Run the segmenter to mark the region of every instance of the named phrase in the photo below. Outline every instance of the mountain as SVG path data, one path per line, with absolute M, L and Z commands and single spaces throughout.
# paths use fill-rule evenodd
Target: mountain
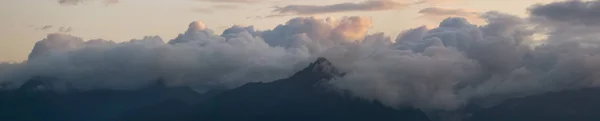
M 333 66 L 329 61 L 324 58 L 320 58 L 307 67 L 288 78 L 274 81 L 269 83 L 249 83 L 237 88 L 222 93 L 203 103 L 189 107 L 189 105 L 182 105 L 182 103 L 172 101 L 131 111 L 123 116 L 123 119 L 129 121 L 172 121 L 176 119 L 179 121 L 187 120 L 192 121 L 371 121 L 375 120 L 380 121 L 427 121 L 429 120 L 425 114 L 419 110 L 410 108 L 402 109 L 395 109 L 384 106 L 377 102 L 367 101 L 351 97 L 327 88 L 327 81 L 344 75 Z M 179 109 L 174 107 L 179 107 L 185 111 Z
M 598 96 L 600 93 L 600 88 L 590 88 L 586 89 L 582 89 L 547 93 L 508 100 L 498 105 L 488 108 L 480 109 L 472 112 L 472 116 L 468 121 L 596 121 L 600 120 L 600 97 Z
M 410 108 L 393 109 L 385 106 L 376 101 L 368 101 L 356 98 L 331 88 L 328 83 L 329 80 L 344 76 L 331 62 L 324 58 L 319 58 L 307 67 L 288 78 L 278 80 L 266 83 L 261 82 L 249 83 L 237 88 L 228 90 L 212 90 L 201 94 L 188 87 L 166 87 L 160 78 L 157 83 L 146 88 L 135 90 L 94 90 L 84 91 L 78 90 L 57 79 L 48 77 L 33 77 L 18 89 L 14 90 L 0 90 L 0 120 L 13 121 L 374 121 L 444 121 L 458 119 L 465 121 L 595 121 L 600 118 L 600 98 L 595 95 L 600 94 L 600 88 L 593 88 L 546 93 L 507 100 L 497 105 L 487 108 L 472 106 L 459 111 L 441 112 L 428 112 L 429 118 L 421 110 Z M 51 89 L 60 88 L 65 90 L 57 91 Z
M 160 103 L 166 100 L 176 100 L 187 103 L 194 102 L 198 102 L 202 97 L 200 94 L 189 88 L 180 87 L 176 88 L 167 88 L 161 85 L 158 85 L 138 90 L 101 90 L 79 91 L 72 89 L 59 92 L 50 89 L 56 87 L 57 83 L 50 83 L 55 79 L 44 77 L 34 77 L 26 83 L 16 90 L 7 91 L 7 90 L 0 92 L 0 120 L 15 121 L 110 121 L 115 120 L 123 113 L 129 110 L 156 104 Z

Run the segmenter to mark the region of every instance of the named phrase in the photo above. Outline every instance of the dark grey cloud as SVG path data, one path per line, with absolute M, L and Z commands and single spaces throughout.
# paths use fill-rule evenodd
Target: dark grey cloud
M 529 12 L 533 17 L 537 17 L 557 22 L 564 22 L 574 24 L 596 25 L 600 25 L 600 0 L 585 1 L 581 0 L 569 0 L 567 1 L 555 2 L 547 4 L 537 4 L 529 8 Z
M 348 3 L 343 3 L 328 5 L 290 5 L 282 7 L 277 7 L 272 11 L 279 15 L 310 15 L 341 12 L 360 11 L 381 11 L 386 10 L 401 9 L 406 7 L 410 5 L 409 3 L 404 3 L 391 0 L 370 0 L 362 2 L 356 3 L 346 2 Z
M 42 26 L 38 29 L 43 30 L 48 30 L 54 27 L 52 26 L 54 25 L 46 25 Z
M 530 21 L 535 24 L 537 29 L 546 33 L 548 40 L 554 42 L 566 42 L 569 40 L 575 40 L 579 42 L 592 43 L 597 43 L 597 38 L 600 38 L 600 34 L 597 33 L 600 29 L 600 6 L 600 1 L 598 0 L 585 1 L 579 0 L 570 0 L 568 1 L 563 1 L 544 4 L 536 4 L 529 8 L 529 13 L 531 14 Z

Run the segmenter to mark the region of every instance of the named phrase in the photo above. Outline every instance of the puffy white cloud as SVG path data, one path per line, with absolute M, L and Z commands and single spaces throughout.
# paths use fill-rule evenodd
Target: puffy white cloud
M 358 45 L 353 48 L 340 49 L 327 56 L 344 71 L 349 73 L 345 76 L 331 82 L 337 88 L 348 91 L 354 95 L 366 99 L 380 101 L 386 105 L 394 107 L 403 107 L 408 105 L 427 110 L 456 110 L 470 103 L 488 104 L 510 98 L 560 90 L 591 87 L 597 85 L 598 63 L 593 61 L 597 58 L 598 44 L 590 45 L 571 40 L 563 40 L 569 42 L 550 42 L 532 49 L 525 43 L 532 40 L 533 31 L 529 27 L 527 20 L 514 16 L 493 12 L 489 12 L 482 15 L 489 23 L 482 26 L 473 25 L 461 18 L 449 18 L 441 22 L 439 28 L 429 29 L 422 27 L 406 31 L 399 36 L 394 47 L 373 47 L 362 45 Z

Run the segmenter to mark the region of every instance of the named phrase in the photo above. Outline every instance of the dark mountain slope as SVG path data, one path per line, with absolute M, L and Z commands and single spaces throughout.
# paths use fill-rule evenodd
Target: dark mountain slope
M 328 80 L 343 75 L 330 62 L 323 58 L 319 58 L 316 62 L 289 78 L 275 81 L 270 83 L 249 83 L 238 88 L 227 91 L 199 105 L 195 105 L 193 109 L 185 109 L 194 112 L 190 113 L 178 112 L 182 115 L 170 115 L 171 118 L 189 117 L 187 119 L 191 121 L 427 121 L 429 120 L 424 113 L 415 109 L 405 109 L 397 110 L 387 107 L 375 102 L 371 102 L 345 96 L 333 91 L 328 90 L 326 82 Z M 155 108 L 144 108 L 131 112 L 124 116 L 124 119 L 143 121 L 173 121 L 163 115 L 150 115 L 153 114 L 163 114 L 155 112 L 144 114 L 149 109 L 158 111 L 171 112 L 176 110 L 167 110 L 173 106 L 177 106 L 186 107 L 179 104 L 173 103 L 169 103 L 164 106 L 151 106 Z
M 135 90 L 96 90 L 80 92 L 73 90 L 65 92 L 57 92 L 43 89 L 42 87 L 52 88 L 52 83 L 48 82 L 54 80 L 46 78 L 34 78 L 16 90 L 8 91 L 4 91 L 0 93 L 0 119 L 10 121 L 109 121 L 117 119 L 119 115 L 128 110 L 156 104 L 168 100 L 179 100 L 183 102 L 197 102 L 203 96 L 188 88 L 167 88 L 160 86 L 150 87 L 145 89 Z
M 511 99 L 504 102 L 499 105 L 490 108 L 477 110 L 473 112 L 470 121 L 600 121 L 600 88 L 588 88 L 590 89 L 570 90 L 571 91 L 554 92 L 531 96 L 520 98 Z

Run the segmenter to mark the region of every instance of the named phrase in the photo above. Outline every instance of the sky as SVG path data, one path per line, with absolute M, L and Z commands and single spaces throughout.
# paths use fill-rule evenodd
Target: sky
M 537 3 L 548 3 L 554 0 L 434 0 L 424 1 L 399 0 L 383 3 L 390 6 L 368 3 L 364 0 L 223 0 L 0 0 L 0 42 L 0 61 L 4 62 L 11 61 L 21 61 L 26 60 L 35 43 L 44 38 L 50 33 L 63 33 L 81 37 L 85 40 L 101 38 L 118 42 L 128 41 L 133 38 L 142 38 L 146 36 L 160 35 L 166 41 L 174 38 L 185 30 L 190 22 L 200 20 L 217 33 L 221 33 L 225 29 L 235 25 L 252 25 L 261 30 L 271 29 L 280 24 L 285 24 L 289 19 L 300 16 L 332 17 L 355 16 L 363 16 L 372 18 L 373 26 L 368 33 L 383 32 L 392 37 L 405 30 L 423 25 L 435 26 L 441 19 L 433 17 L 427 17 L 423 12 L 433 12 L 442 10 L 460 10 L 450 14 L 441 16 L 458 16 L 469 17 L 468 12 L 464 14 L 456 14 L 462 11 L 477 12 L 496 11 L 521 16 L 527 16 L 526 8 Z M 332 9 L 320 9 L 313 6 L 328 6 Z M 339 3 L 341 6 L 331 6 Z M 345 3 L 354 3 L 354 5 L 344 4 Z

